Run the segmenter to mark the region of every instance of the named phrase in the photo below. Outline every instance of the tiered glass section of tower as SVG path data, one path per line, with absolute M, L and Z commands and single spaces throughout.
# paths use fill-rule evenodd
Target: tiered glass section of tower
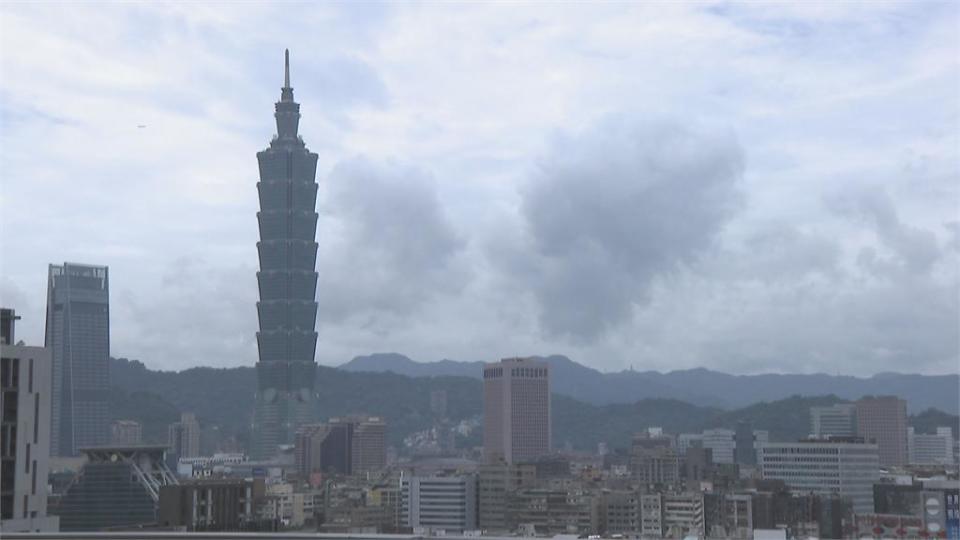
M 257 185 L 260 205 L 258 216 L 260 240 L 257 244 L 260 268 L 257 274 L 260 300 L 257 305 L 259 322 L 257 337 L 259 351 L 257 408 L 255 414 L 256 454 L 269 455 L 277 445 L 291 442 L 297 426 L 312 419 L 314 404 L 313 394 L 315 369 L 314 357 L 317 335 L 315 328 L 317 305 L 315 298 L 317 275 L 315 269 L 317 246 L 315 238 L 318 215 L 315 208 L 318 187 L 315 178 L 318 155 L 308 150 L 298 134 L 299 106 L 294 100 L 289 78 L 289 55 L 286 56 L 285 83 L 275 107 L 277 134 L 267 149 L 257 154 L 260 180 Z

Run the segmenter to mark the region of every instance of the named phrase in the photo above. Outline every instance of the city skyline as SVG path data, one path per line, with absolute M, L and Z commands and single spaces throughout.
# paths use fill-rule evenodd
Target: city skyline
M 8 178 L 0 205 L 4 228 L 33 232 L 8 241 L 0 296 L 25 317 L 20 333 L 28 343 L 42 342 L 43 268 L 54 260 L 91 260 L 113 269 L 112 352 L 161 369 L 255 364 L 256 222 L 250 157 L 268 133 L 261 112 L 272 102 L 278 50 L 296 50 L 313 116 L 302 126 L 320 156 L 318 177 L 330 184 L 321 193 L 320 281 L 319 362 L 334 366 L 362 353 L 393 350 L 420 360 L 488 360 L 506 356 L 561 353 L 600 370 L 707 367 L 730 372 L 956 373 L 957 353 L 956 101 L 955 8 L 947 3 L 793 7 L 774 13 L 762 7 L 706 3 L 662 7 L 658 25 L 641 24 L 650 9 L 543 12 L 530 4 L 508 19 L 480 5 L 460 14 L 436 8 L 320 6 L 296 18 L 259 5 L 232 14 L 155 5 L 140 7 L 152 16 L 147 40 L 127 49 L 120 33 L 95 30 L 136 26 L 138 11 L 117 6 L 57 18 L 24 4 L 3 6 L 3 50 L 16 51 L 18 42 L 34 42 L 29 58 L 5 52 L 3 160 Z M 247 44 L 205 41 L 201 29 L 212 27 L 251 39 Z M 182 304 L 211 290 L 217 299 L 183 317 Z M 415 23 L 448 22 L 438 36 L 421 36 Z M 435 44 L 457 31 L 478 38 L 439 48 Z M 647 173 L 642 160 L 659 162 L 667 177 Z M 45 209 L 29 208 L 23 200 L 46 200 Z M 616 216 L 625 230 L 606 223 L 604 216 Z M 104 147 L 122 157 L 103 160 Z M 653 142 L 671 140 L 670 152 Z M 603 179 L 586 186 L 583 176 Z

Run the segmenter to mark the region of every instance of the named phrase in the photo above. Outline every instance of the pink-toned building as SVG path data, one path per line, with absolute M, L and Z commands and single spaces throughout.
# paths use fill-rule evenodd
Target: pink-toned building
M 881 397 L 865 397 L 856 402 L 857 435 L 864 438 L 868 442 L 875 442 L 879 445 L 880 466 L 901 466 L 907 464 L 908 460 L 907 431 L 907 410 L 905 401 L 894 396 L 883 396 Z
M 483 369 L 484 387 L 484 456 L 490 462 L 501 460 L 511 463 L 528 461 L 550 453 L 551 445 L 551 427 L 550 366 L 547 362 L 522 358 L 508 358 L 496 363 L 485 364 Z

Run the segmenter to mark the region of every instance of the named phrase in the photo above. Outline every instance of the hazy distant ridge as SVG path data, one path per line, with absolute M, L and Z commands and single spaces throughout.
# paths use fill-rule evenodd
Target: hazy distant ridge
M 663 373 L 652 371 L 624 371 L 616 373 L 604 373 L 575 362 L 564 356 L 555 355 L 544 358 L 553 366 L 553 391 L 596 405 L 631 403 L 641 399 L 660 398 L 675 399 L 698 405 L 725 408 L 738 408 L 762 401 L 775 401 L 794 395 L 819 395 L 832 394 L 845 399 L 856 399 L 862 396 L 894 394 L 906 399 L 911 411 L 918 412 L 931 407 L 955 414 L 960 412 L 960 375 L 927 375 L 884 373 L 865 378 L 822 374 L 789 374 L 733 375 L 701 368 Z M 480 378 L 482 362 L 460 362 L 447 359 L 435 362 L 418 362 L 398 353 L 380 353 L 356 357 L 338 368 L 355 372 L 391 372 L 412 377 L 460 376 Z

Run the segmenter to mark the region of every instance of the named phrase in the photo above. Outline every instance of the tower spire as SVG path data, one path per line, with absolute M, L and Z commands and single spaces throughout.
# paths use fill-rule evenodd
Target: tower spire
M 285 69 L 284 84 L 284 88 L 290 88 L 290 79 L 289 56 L 289 49 L 285 49 Z

